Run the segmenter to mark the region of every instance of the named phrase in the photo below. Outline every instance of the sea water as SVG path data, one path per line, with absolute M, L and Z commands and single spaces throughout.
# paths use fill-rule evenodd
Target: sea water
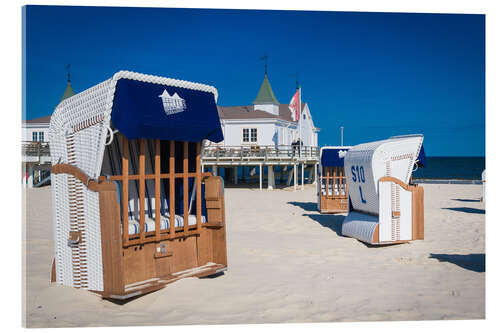
M 426 168 L 418 168 L 413 174 L 413 179 L 446 179 L 469 180 L 481 180 L 481 174 L 485 168 L 485 157 L 426 157 Z
M 426 157 L 426 168 L 419 167 L 412 175 L 413 179 L 419 182 L 429 182 L 442 180 L 447 181 L 454 180 L 451 182 L 480 183 L 481 179 L 481 174 L 485 168 L 485 157 Z M 242 168 L 240 165 L 237 169 L 238 175 L 238 182 L 245 183 L 259 183 L 259 166 L 247 166 L 245 169 L 245 178 L 243 181 Z M 276 184 L 281 184 L 286 183 L 288 172 L 294 168 L 291 166 L 284 168 L 281 166 L 274 166 Z M 229 175 L 224 168 L 218 168 L 219 175 L 221 175 L 228 181 L 233 182 L 227 178 Z M 262 166 L 263 177 L 263 181 L 267 182 L 267 166 Z M 309 169 L 306 169 L 304 173 L 305 179 L 309 179 Z M 301 168 L 299 165 L 297 173 L 300 180 L 301 175 Z M 212 170 L 208 166 L 205 170 Z M 262 184 L 267 186 L 267 183 Z

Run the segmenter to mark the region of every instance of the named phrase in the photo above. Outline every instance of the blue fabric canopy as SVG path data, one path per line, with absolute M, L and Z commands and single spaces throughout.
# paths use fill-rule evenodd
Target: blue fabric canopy
M 321 165 L 324 167 L 343 167 L 344 165 L 344 157 L 339 157 L 339 152 L 342 151 L 346 152 L 349 148 L 327 148 L 322 150 L 321 161 Z
M 111 119 L 113 126 L 129 139 L 147 138 L 156 139 L 197 142 L 207 139 L 214 142 L 219 142 L 223 140 L 223 136 L 217 109 L 213 93 L 134 80 L 122 78 L 117 81 L 111 115 Z
M 418 167 L 425 167 L 426 165 L 426 157 L 424 149 L 424 148 L 423 144 L 420 150 L 419 154 L 417 158 L 418 161 L 417 162 Z

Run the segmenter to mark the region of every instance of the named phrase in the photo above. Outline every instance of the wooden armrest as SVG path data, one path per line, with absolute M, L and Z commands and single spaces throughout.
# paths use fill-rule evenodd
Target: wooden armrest
M 220 200 L 222 197 L 222 181 L 220 177 L 218 176 L 210 176 L 206 178 L 205 179 L 205 200 L 210 201 L 216 200 Z
M 77 167 L 69 164 L 61 163 L 54 165 L 51 169 L 51 173 L 56 174 L 68 174 L 73 176 L 79 180 L 91 190 L 96 192 L 106 190 L 117 190 L 112 182 L 106 181 L 100 183 L 95 180 L 91 179 L 86 173 Z
M 410 186 L 407 184 L 406 184 L 399 179 L 394 177 L 386 176 L 387 177 L 382 177 L 377 181 L 382 182 L 391 182 L 395 183 L 400 186 L 407 191 L 410 191 Z

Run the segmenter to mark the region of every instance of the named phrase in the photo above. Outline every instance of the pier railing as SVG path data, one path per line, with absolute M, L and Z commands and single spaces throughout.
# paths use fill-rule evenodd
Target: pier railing
M 22 154 L 28 156 L 50 156 L 49 142 L 24 141 L 22 143 Z
M 266 161 L 299 162 L 311 162 L 318 161 L 320 150 L 318 146 L 303 146 L 301 147 L 288 145 L 268 146 L 256 146 L 210 146 L 204 147 L 202 157 L 204 163 L 210 162 L 227 162 L 231 161 L 235 162 L 240 161 L 250 162 L 253 161 Z
M 24 141 L 22 143 L 22 161 L 26 162 L 45 163 L 50 162 L 50 150 L 48 142 Z

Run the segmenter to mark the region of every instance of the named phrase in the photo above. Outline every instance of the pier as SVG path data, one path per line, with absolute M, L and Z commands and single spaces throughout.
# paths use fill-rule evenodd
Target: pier
M 36 187 L 46 182 L 50 179 L 50 170 L 51 164 L 49 144 L 47 142 L 27 141 L 22 141 L 22 183 L 24 187 Z
M 304 171 L 309 168 L 309 182 L 316 183 L 317 168 L 319 161 L 319 156 L 320 150 L 317 146 L 311 147 L 305 146 L 299 147 L 290 145 L 256 146 L 208 146 L 204 147 L 202 154 L 202 169 L 210 167 L 215 174 L 218 174 L 218 168 L 224 168 L 229 171 L 230 177 L 226 177 L 226 181 L 232 180 L 233 185 L 238 183 L 238 174 L 237 169 L 239 166 L 243 167 L 242 180 L 246 177 L 245 167 L 249 166 L 259 168 L 259 188 L 262 189 L 263 185 L 263 168 L 267 167 L 268 175 L 267 179 L 268 183 L 268 189 L 273 189 L 276 187 L 275 182 L 275 173 L 274 168 L 281 165 L 287 172 L 287 184 L 291 185 L 292 178 L 294 182 L 294 190 L 296 190 L 298 183 L 298 170 L 300 166 L 301 176 L 301 183 L 302 189 L 304 184 Z

